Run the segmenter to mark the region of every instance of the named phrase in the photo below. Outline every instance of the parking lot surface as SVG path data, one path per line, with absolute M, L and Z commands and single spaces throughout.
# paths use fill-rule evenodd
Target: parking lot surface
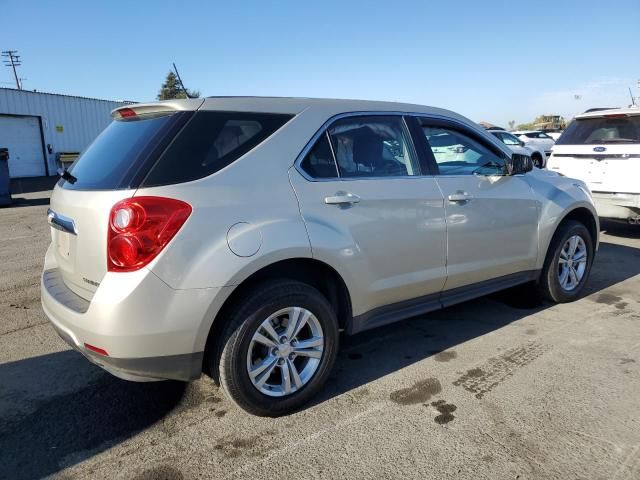
M 59 339 L 40 308 L 39 275 L 49 236 L 46 215 L 49 191 L 20 194 L 14 207 L 0 209 L 0 478 L 159 479 L 224 478 L 400 478 L 521 479 L 538 478 L 639 479 L 640 467 L 640 227 L 606 225 L 585 298 L 568 305 L 537 304 L 524 292 L 505 292 L 345 339 L 334 374 L 320 398 L 296 414 L 276 419 L 252 417 L 235 407 L 206 377 L 190 384 L 167 382 L 139 384 L 120 381 L 87 362 Z

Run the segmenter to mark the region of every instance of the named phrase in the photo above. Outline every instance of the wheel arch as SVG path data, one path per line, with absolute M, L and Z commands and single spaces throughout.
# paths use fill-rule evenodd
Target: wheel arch
M 598 247 L 599 223 L 596 214 L 588 208 L 584 206 L 578 206 L 568 211 L 567 211 L 557 223 L 545 246 L 543 262 L 545 261 L 549 253 L 549 248 L 553 240 L 556 236 L 561 225 L 571 220 L 575 220 L 585 225 L 591 236 L 595 251 Z
M 575 220 L 585 225 L 590 234 L 594 244 L 597 248 L 599 231 L 599 223 L 596 217 L 592 211 L 585 207 L 578 207 L 569 211 L 561 220 L 556 227 L 556 231 L 561 224 L 569 220 Z
M 320 291 L 334 307 L 338 321 L 338 325 L 341 330 L 346 328 L 352 318 L 351 296 L 345 282 L 340 274 L 332 267 L 326 263 L 312 258 L 293 258 L 274 262 L 257 270 L 233 288 L 233 290 L 225 300 L 215 316 L 209 331 L 205 345 L 203 370 L 218 384 L 218 372 L 209 370 L 211 362 L 207 361 L 211 355 L 219 357 L 222 346 L 219 341 L 226 322 L 227 313 L 241 300 L 244 294 L 257 285 L 269 279 L 283 279 L 296 280 L 312 286 Z

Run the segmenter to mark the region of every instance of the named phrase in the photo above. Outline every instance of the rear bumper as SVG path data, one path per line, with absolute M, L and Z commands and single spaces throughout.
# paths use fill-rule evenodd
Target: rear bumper
M 640 220 L 640 194 L 626 193 L 598 192 L 593 192 L 593 197 L 597 212 L 600 217 L 620 220 L 631 221 L 635 222 Z
M 197 378 L 201 375 L 204 347 L 216 306 L 220 288 L 184 290 L 173 290 L 147 269 L 125 274 L 107 274 L 90 302 L 79 297 L 66 287 L 57 269 L 44 270 L 41 281 L 41 298 L 43 310 L 59 334 L 70 346 L 84 355 L 88 360 L 120 378 L 137 381 L 172 379 L 185 381 Z M 85 343 L 107 351 L 108 355 L 101 355 L 86 348 Z

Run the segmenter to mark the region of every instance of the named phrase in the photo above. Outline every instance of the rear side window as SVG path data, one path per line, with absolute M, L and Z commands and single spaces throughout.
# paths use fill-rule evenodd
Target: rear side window
M 576 119 L 571 123 L 560 137 L 556 143 L 560 145 L 606 144 L 611 144 L 640 143 L 640 116 L 623 116 Z
M 159 159 L 142 183 L 144 187 L 185 182 L 205 177 L 219 171 L 250 151 L 284 125 L 293 116 L 283 114 L 201 111 L 196 113 Z

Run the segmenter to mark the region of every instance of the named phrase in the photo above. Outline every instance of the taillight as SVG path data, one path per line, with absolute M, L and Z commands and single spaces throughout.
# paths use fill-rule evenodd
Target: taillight
M 192 209 L 190 205 L 182 201 L 163 197 L 134 197 L 118 202 L 112 207 L 109 218 L 109 223 L 107 247 L 107 262 L 108 271 L 119 272 L 135 271 L 148 264 L 169 243 L 185 222 L 191 213 Z
M 133 109 L 129 108 L 124 108 L 117 110 L 117 112 L 120 116 L 122 118 L 129 118 L 136 117 L 137 113 Z

